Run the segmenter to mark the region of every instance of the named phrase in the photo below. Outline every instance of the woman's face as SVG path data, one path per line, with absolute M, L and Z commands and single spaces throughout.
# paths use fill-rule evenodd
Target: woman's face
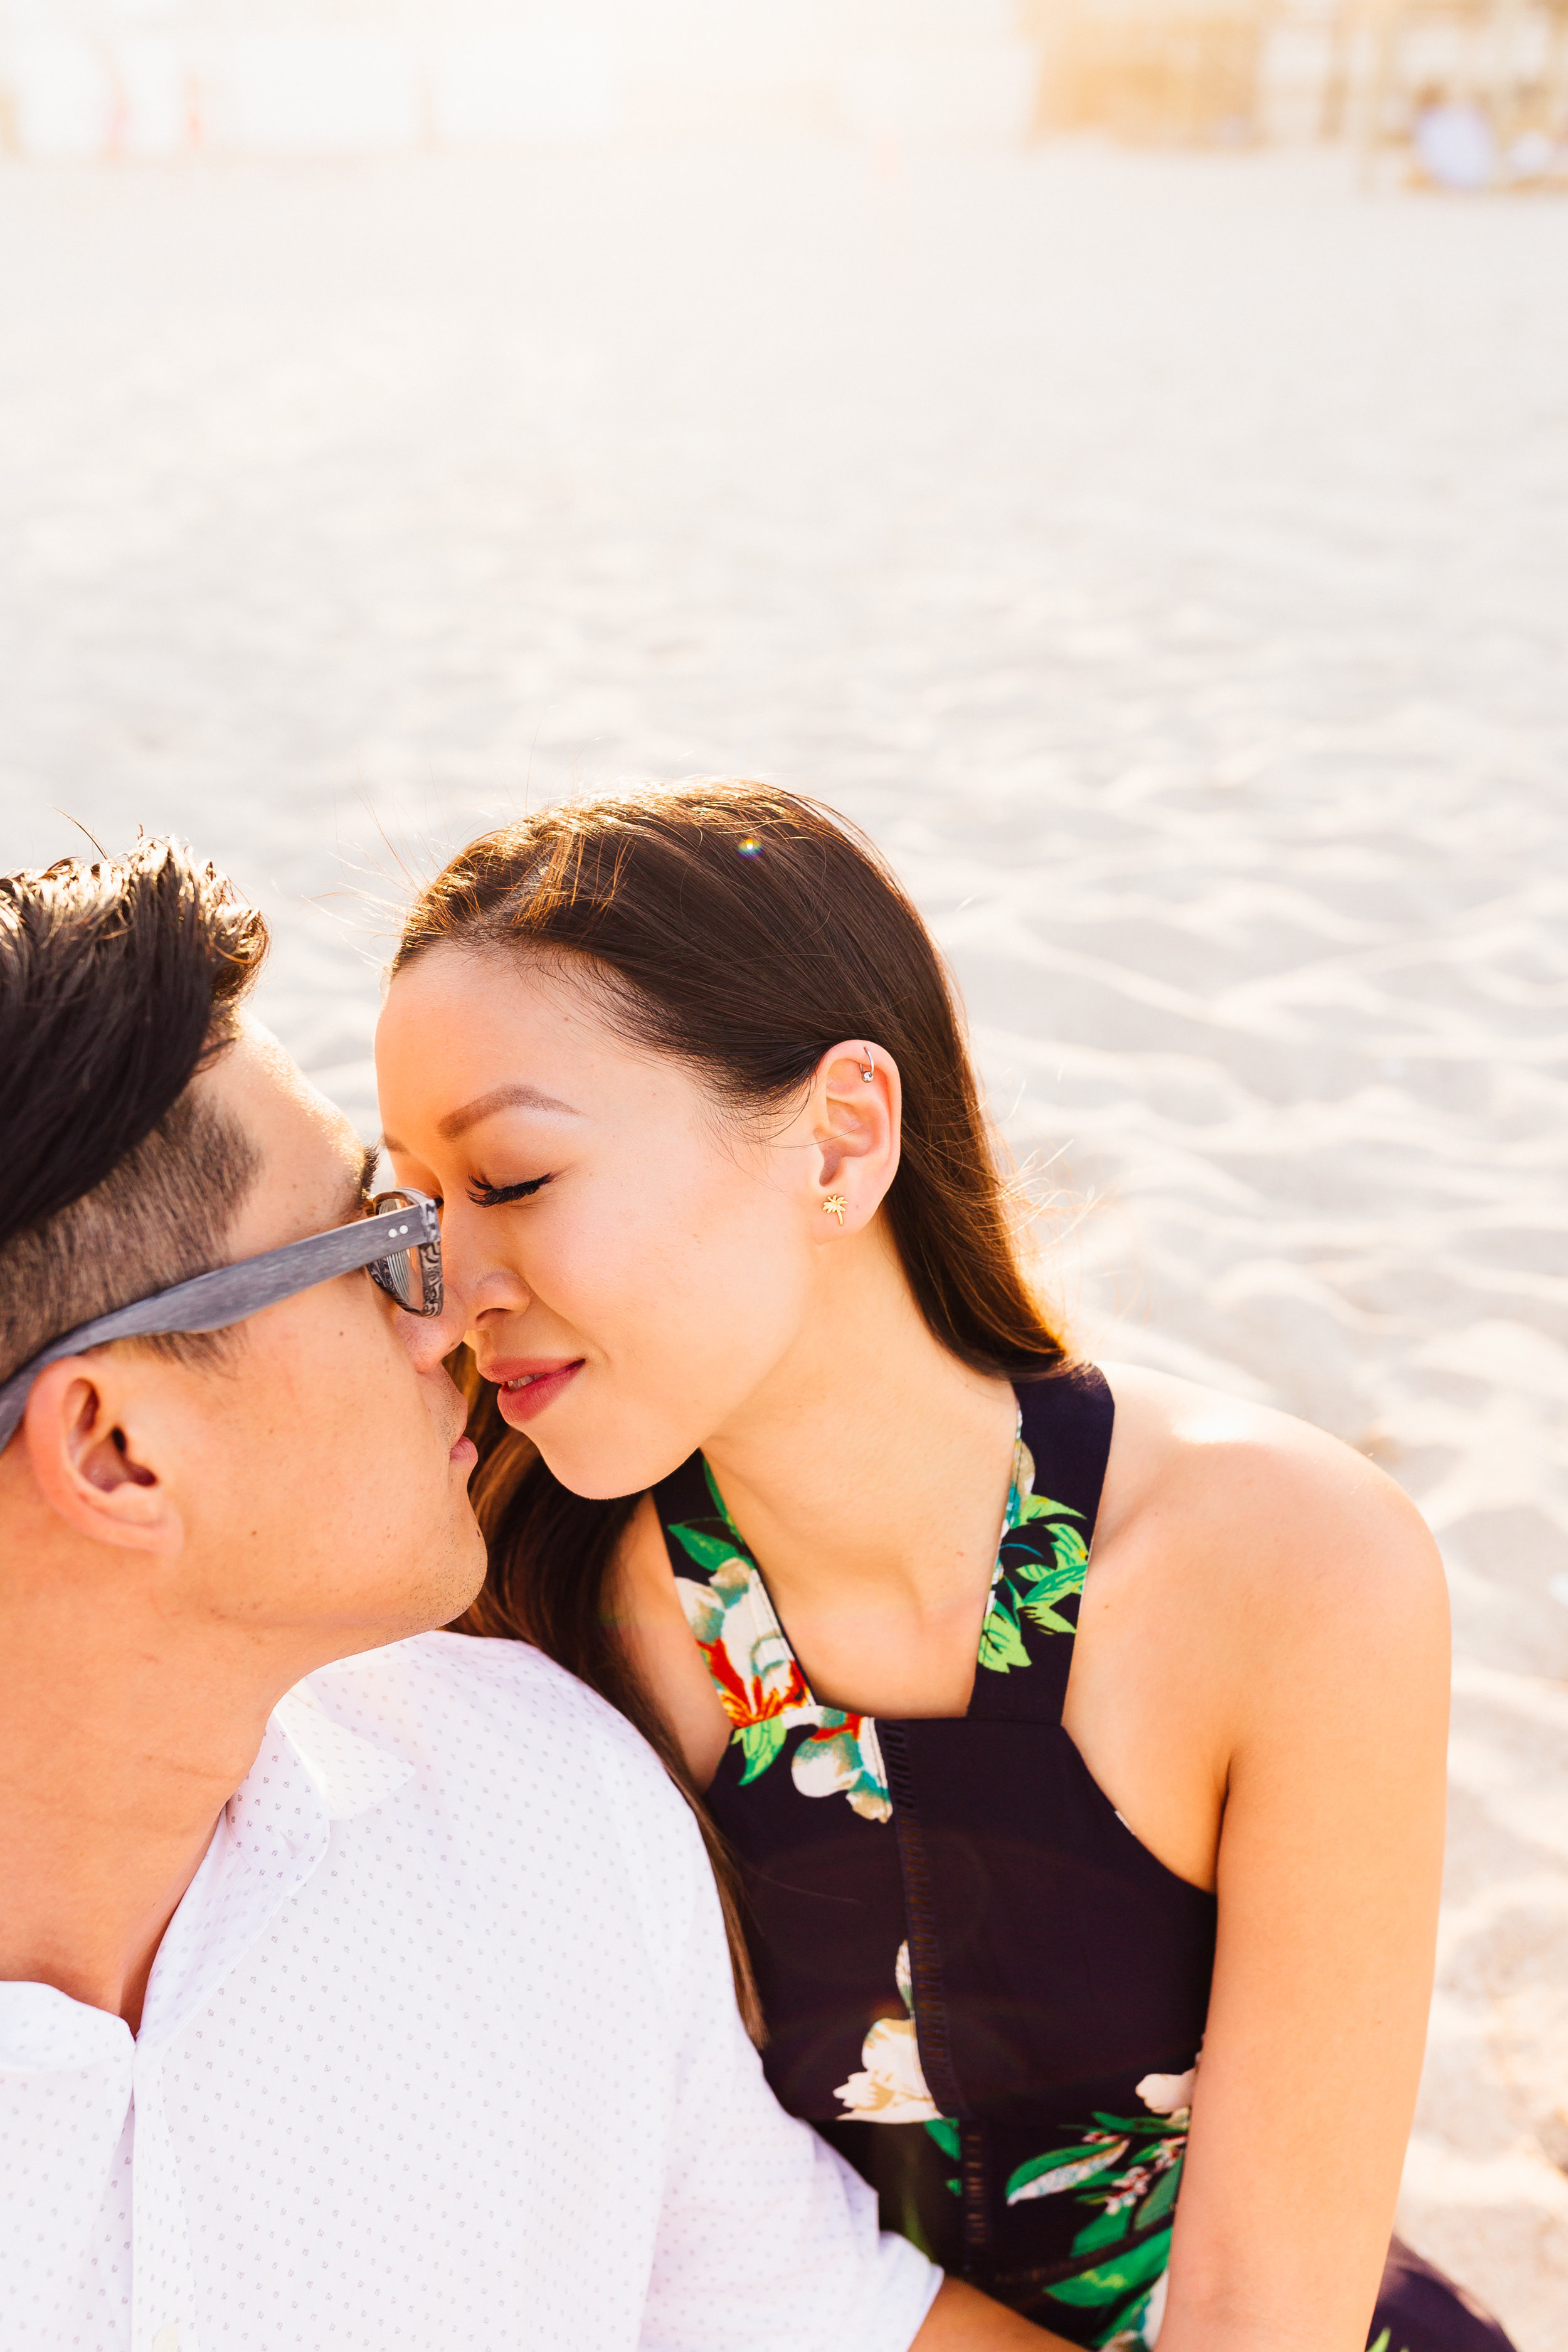
M 393 982 L 375 1039 L 381 1111 L 396 1178 L 442 1200 L 446 1276 L 484 1376 L 499 1383 L 500 1411 L 535 1441 L 555 1475 L 576 1493 L 601 1497 L 642 1491 L 722 1429 L 739 1429 L 803 1335 L 823 1265 L 822 1155 L 809 1127 L 783 1115 L 761 1133 L 728 1118 L 703 1084 L 666 1055 L 622 1043 L 599 1015 L 592 988 L 557 968 L 447 944 L 428 950 Z

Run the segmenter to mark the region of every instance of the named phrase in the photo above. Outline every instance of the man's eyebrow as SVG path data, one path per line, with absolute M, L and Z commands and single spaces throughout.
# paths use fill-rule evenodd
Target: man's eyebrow
M 437 1124 L 437 1133 L 445 1139 L 451 1139 L 500 1109 L 517 1108 L 572 1117 L 580 1116 L 573 1108 L 528 1083 L 520 1081 L 503 1085 L 479 1097 L 443 1118 Z
M 369 1198 L 379 1155 L 379 1146 L 367 1146 L 363 1148 L 359 1167 L 355 1172 L 348 1176 L 344 1196 L 343 1222 L 352 1222 L 363 1215 Z

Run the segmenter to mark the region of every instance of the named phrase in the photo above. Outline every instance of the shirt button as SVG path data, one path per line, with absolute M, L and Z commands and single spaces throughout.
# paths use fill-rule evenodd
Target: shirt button
M 174 2325 L 170 2324 L 158 2330 L 153 2339 L 151 2352 L 180 2352 L 178 2330 Z

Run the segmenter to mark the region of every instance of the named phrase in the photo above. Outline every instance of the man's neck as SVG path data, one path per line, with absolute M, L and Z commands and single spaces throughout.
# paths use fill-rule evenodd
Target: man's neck
M 0 1980 L 45 1982 L 79 2002 L 121 2016 L 136 2032 L 153 1959 L 166 1927 L 204 1857 L 223 1808 L 254 1762 L 272 1705 L 295 1675 L 258 1674 L 256 1656 L 225 1660 L 208 1630 L 204 1643 L 163 1621 L 141 1621 L 128 1600 L 122 1623 L 104 1623 L 102 1607 L 82 1609 L 65 1561 L 58 1583 L 29 1575 L 0 1591 Z

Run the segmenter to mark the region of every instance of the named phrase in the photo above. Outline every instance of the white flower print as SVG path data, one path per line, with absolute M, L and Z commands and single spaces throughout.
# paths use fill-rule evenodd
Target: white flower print
M 1184 2118 L 1190 2105 L 1198 2066 L 1195 2060 L 1194 2066 L 1182 2075 L 1151 2074 L 1144 2076 L 1136 2086 L 1137 2095 L 1151 2112 L 1173 2118 Z
M 795 1787 L 807 1797 L 846 1794 L 852 1809 L 865 1819 L 884 1822 L 891 1818 L 891 1808 L 885 1770 L 873 1719 L 822 1707 L 819 1725 L 795 1748 L 791 1770 Z
M 863 2042 L 861 2068 L 834 2093 L 855 2119 L 882 2123 L 921 2123 L 940 2120 L 940 2113 L 931 2097 L 921 2067 L 913 2013 L 901 2018 L 878 2020 Z M 896 1982 L 907 2011 L 912 2011 L 912 1987 L 907 1942 L 900 1947 L 895 1967 Z

